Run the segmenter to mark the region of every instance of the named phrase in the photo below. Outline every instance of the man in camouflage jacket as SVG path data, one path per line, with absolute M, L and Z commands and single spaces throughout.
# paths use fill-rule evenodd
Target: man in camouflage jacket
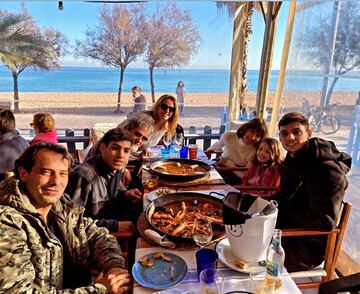
M 0 183 L 0 293 L 127 293 L 132 279 L 124 268 L 124 261 L 121 255 L 121 251 L 115 238 L 111 236 L 105 228 L 99 228 L 92 219 L 83 216 L 84 209 L 73 202 L 63 193 L 68 180 L 68 171 L 71 164 L 71 158 L 63 147 L 50 143 L 37 143 L 27 148 L 15 164 L 16 176 Z M 96 268 L 101 271 L 95 283 L 91 283 L 90 268 Z

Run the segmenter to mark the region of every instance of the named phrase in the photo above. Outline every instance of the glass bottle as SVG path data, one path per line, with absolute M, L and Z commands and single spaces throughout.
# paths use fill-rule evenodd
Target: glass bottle
M 266 262 L 266 278 L 264 279 L 270 280 L 275 282 L 275 289 L 281 287 L 281 277 L 283 270 L 284 265 L 285 253 L 281 245 L 281 237 L 282 233 L 280 229 L 275 229 L 272 240 L 271 244 L 267 247 Z
M 259 212 L 257 212 L 251 215 L 252 219 L 253 218 L 260 216 L 263 216 L 272 214 L 276 209 L 278 207 L 278 203 L 274 200 L 270 200 L 268 204 Z
M 270 200 L 269 202 L 263 209 L 259 214 L 260 216 L 269 215 L 273 213 L 273 211 L 274 213 L 277 207 L 278 207 L 278 203 L 274 200 Z

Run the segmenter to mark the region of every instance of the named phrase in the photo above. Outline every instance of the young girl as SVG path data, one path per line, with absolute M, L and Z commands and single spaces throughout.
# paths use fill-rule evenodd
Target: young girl
M 277 140 L 273 138 L 265 137 L 258 146 L 256 153 L 252 161 L 249 169 L 243 178 L 243 184 L 246 185 L 260 187 L 280 187 L 280 173 L 279 168 L 283 158 L 282 146 Z M 250 194 L 265 197 L 271 196 L 277 192 L 273 191 L 254 191 L 246 191 L 250 193 Z
M 240 126 L 236 133 L 232 132 L 226 132 L 221 136 L 220 140 L 209 147 L 206 152 L 210 152 L 224 150 L 219 160 L 218 164 L 227 167 L 246 167 L 255 154 L 259 143 L 268 133 L 266 123 L 263 119 L 255 118 Z M 240 171 L 228 172 L 220 172 L 220 173 L 226 183 L 230 185 L 237 185 L 242 183 L 242 178 L 245 173 Z

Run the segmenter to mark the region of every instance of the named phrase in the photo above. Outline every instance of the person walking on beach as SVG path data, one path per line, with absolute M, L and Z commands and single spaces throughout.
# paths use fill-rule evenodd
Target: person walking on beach
M 180 111 L 180 115 L 182 114 L 184 105 L 185 95 L 185 86 L 183 82 L 184 81 L 179 81 L 177 85 L 176 91 L 175 92 L 177 96 L 177 102 L 179 106 Z
M 133 111 L 134 113 L 140 111 L 146 110 L 146 100 L 145 96 L 141 93 L 141 88 L 137 86 L 134 86 L 132 89 L 132 93 L 134 104 Z

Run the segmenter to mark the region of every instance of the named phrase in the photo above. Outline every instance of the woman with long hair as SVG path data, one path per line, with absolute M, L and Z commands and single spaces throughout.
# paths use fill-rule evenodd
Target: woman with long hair
M 256 152 L 259 141 L 263 139 L 268 133 L 268 131 L 265 120 L 260 118 L 255 118 L 241 125 L 236 133 L 232 132 L 226 132 L 221 136 L 220 140 L 208 148 L 206 152 L 219 151 L 223 151 L 218 163 L 220 165 L 228 167 L 246 167 L 250 160 L 252 159 Z M 236 171 L 234 172 L 220 172 L 226 183 L 230 184 L 241 184 L 241 180 L 245 172 Z
M 176 99 L 172 95 L 165 94 L 160 97 L 153 106 L 151 110 L 143 112 L 153 117 L 154 123 L 154 129 L 149 136 L 148 142 L 140 147 L 139 150 L 145 150 L 152 146 L 156 146 L 166 132 L 168 137 L 172 137 L 175 133 L 179 117 L 179 111 Z M 118 127 L 122 127 L 122 122 Z

